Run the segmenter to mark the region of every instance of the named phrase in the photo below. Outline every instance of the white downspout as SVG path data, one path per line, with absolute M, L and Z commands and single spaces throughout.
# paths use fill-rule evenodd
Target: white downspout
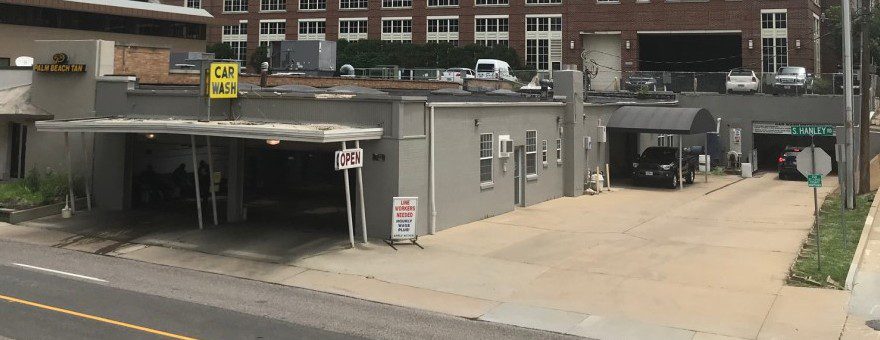
M 430 169 L 429 173 L 430 181 L 430 186 L 429 190 L 431 215 L 430 218 L 430 234 L 436 234 L 436 220 L 437 212 L 436 208 L 435 181 L 435 125 L 435 107 L 430 105 L 429 124 L 430 124 L 429 131 L 429 165 Z

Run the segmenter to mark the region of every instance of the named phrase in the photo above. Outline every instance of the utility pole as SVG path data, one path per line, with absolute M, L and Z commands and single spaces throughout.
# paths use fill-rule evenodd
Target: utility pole
M 859 153 L 859 188 L 858 193 L 862 194 L 870 191 L 870 175 L 869 171 L 870 157 L 870 123 L 871 89 L 872 83 L 871 78 L 872 70 L 871 51 L 869 39 L 869 26 L 872 0 L 861 0 L 860 21 L 860 46 L 861 50 L 860 83 L 860 93 L 861 97 L 860 114 L 861 119 Z
M 845 124 L 846 174 L 847 175 L 845 200 L 848 209 L 854 209 L 854 177 L 853 155 L 854 157 L 853 142 L 854 135 L 853 126 L 853 85 L 852 62 L 852 34 L 851 9 L 850 0 L 842 0 L 842 10 L 843 60 L 845 113 Z

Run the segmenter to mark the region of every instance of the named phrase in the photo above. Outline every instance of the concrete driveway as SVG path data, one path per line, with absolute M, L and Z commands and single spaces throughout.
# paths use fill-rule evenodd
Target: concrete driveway
M 836 338 L 845 320 L 848 292 L 784 287 L 787 272 L 811 226 L 812 195 L 804 182 L 780 181 L 772 173 L 760 178 L 712 177 L 711 183 L 698 183 L 682 191 L 654 188 L 625 188 L 595 196 L 558 199 L 440 232 L 420 239 L 426 250 L 406 246 L 397 252 L 381 246 L 363 250 L 346 250 L 298 260 L 293 265 L 325 271 L 370 277 L 378 280 L 493 302 L 468 313 L 487 320 L 599 338 L 701 338 L 720 335 L 741 338 Z M 816 306 L 803 304 L 805 298 Z M 830 190 L 822 188 L 822 197 Z
M 290 241 L 281 232 L 241 242 L 241 235 L 202 237 L 195 231 L 152 233 L 114 247 L 109 255 L 301 287 L 472 318 L 601 339 L 837 339 L 845 321 L 849 292 L 784 286 L 786 275 L 811 227 L 812 195 L 805 182 L 780 181 L 772 173 L 759 178 L 743 179 L 732 176 L 712 176 L 708 184 L 701 181 L 682 190 L 623 187 L 594 196 L 558 199 L 419 238 L 426 249 L 403 245 L 396 252 L 379 241 L 353 249 L 319 247 L 293 255 L 277 245 Z M 0 237 L 33 237 L 27 227 L 2 226 Z M 48 230 L 62 235 L 63 228 Z M 820 198 L 831 190 L 823 187 Z

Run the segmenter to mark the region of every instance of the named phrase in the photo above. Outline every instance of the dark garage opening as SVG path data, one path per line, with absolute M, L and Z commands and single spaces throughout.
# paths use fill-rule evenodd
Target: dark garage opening
M 639 44 L 639 70 L 644 71 L 713 72 L 724 72 L 742 66 L 742 43 L 740 34 L 638 34 Z
M 754 142 L 754 146 L 757 150 L 758 162 L 758 170 L 777 172 L 777 161 L 787 146 L 799 147 L 803 149 L 809 149 L 810 143 L 810 136 L 798 136 L 775 134 L 753 134 Z M 822 149 L 831 156 L 832 162 L 832 172 L 836 173 L 837 169 L 837 164 L 835 158 L 835 149 L 836 137 L 830 136 L 816 136 L 815 141 L 816 147 Z
M 637 159 L 640 151 L 639 142 L 639 133 L 622 131 L 617 131 L 611 128 L 608 132 L 608 161 L 612 177 L 616 179 L 632 177 L 632 165 Z
M 247 210 L 247 220 L 254 222 L 265 222 L 283 226 L 293 226 L 302 231 L 330 232 L 336 234 L 348 233 L 347 226 L 343 174 L 333 168 L 333 155 L 338 146 L 307 143 L 286 142 L 272 147 L 261 141 L 252 141 L 247 144 L 245 152 L 245 163 L 244 204 Z

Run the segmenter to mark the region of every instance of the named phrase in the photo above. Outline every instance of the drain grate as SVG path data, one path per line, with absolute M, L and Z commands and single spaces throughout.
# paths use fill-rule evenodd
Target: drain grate
M 874 320 L 870 320 L 865 323 L 867 326 L 875 330 L 880 331 L 880 319 L 876 319 Z

